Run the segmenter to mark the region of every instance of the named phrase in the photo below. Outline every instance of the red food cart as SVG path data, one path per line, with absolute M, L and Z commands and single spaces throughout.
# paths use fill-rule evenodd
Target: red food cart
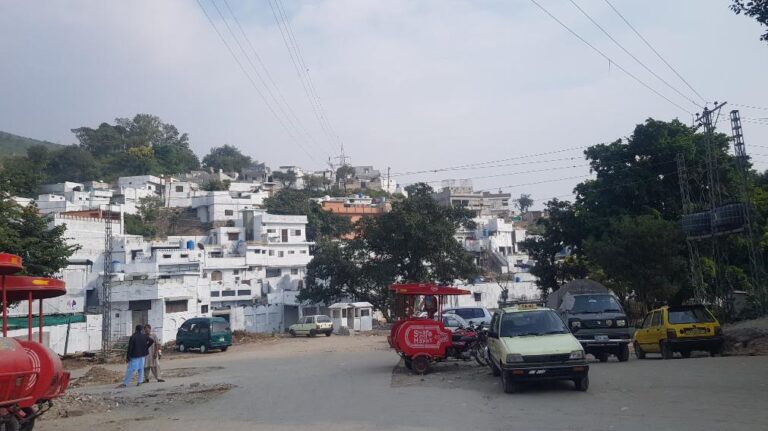
M 443 326 L 442 319 L 435 320 L 434 316 L 441 316 L 444 303 L 447 296 L 471 294 L 467 290 L 424 283 L 412 283 L 408 284 L 394 284 L 389 287 L 395 296 L 395 302 L 394 311 L 396 320 L 387 339 L 390 345 L 404 360 L 406 367 L 420 374 L 427 373 L 432 362 L 445 359 L 447 350 L 452 344 L 452 333 Z M 418 298 L 427 316 L 419 317 L 423 309 L 415 309 Z
M 36 418 L 52 407 L 52 400 L 62 395 L 69 384 L 69 373 L 64 371 L 62 362 L 54 352 L 41 344 L 43 339 L 43 299 L 64 295 L 66 291 L 64 281 L 48 278 L 10 275 L 22 270 L 22 259 L 18 256 L 0 252 L 0 292 L 2 303 L 2 338 L 0 338 L 0 429 L 12 431 L 32 431 Z M 28 332 L 26 341 L 8 338 L 8 305 L 18 301 L 28 301 Z M 33 339 L 33 317 L 34 301 L 39 301 L 39 332 L 37 343 Z

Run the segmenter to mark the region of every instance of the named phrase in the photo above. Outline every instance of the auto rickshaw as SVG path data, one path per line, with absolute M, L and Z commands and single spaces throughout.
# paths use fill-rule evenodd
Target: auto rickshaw
M 434 320 L 435 315 L 441 316 L 445 298 L 449 296 L 471 294 L 466 290 L 433 284 L 421 283 L 412 283 L 408 284 L 394 284 L 389 287 L 395 296 L 394 312 L 396 320 L 387 339 L 391 347 L 402 357 L 407 368 L 422 375 L 428 371 L 432 363 L 446 359 L 446 350 L 452 346 L 452 332 L 445 327 L 441 319 Z M 417 299 L 420 299 L 421 309 L 416 309 Z M 425 317 L 417 316 L 423 311 L 427 313 Z
M 48 278 L 10 275 L 22 270 L 22 259 L 18 256 L 0 252 L 0 292 L 2 300 L 2 338 L 0 338 L 0 430 L 19 431 L 30 431 L 34 428 L 35 420 L 52 407 L 52 400 L 63 395 L 69 384 L 70 374 L 63 369 L 63 365 L 57 354 L 43 345 L 43 299 L 64 295 L 66 291 L 64 281 Z M 27 325 L 28 329 L 27 339 L 21 341 L 14 338 L 8 338 L 8 308 L 10 304 L 19 301 L 28 301 Z M 37 343 L 33 339 L 33 317 L 34 301 L 39 301 L 39 331 Z

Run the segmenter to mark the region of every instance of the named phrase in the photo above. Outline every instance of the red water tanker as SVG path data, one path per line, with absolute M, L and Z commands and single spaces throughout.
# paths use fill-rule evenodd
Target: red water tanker
M 0 338 L 0 430 L 15 431 L 32 431 L 35 420 L 52 406 L 52 400 L 62 395 L 69 384 L 69 373 L 64 371 L 62 363 L 57 354 L 42 344 L 43 324 L 43 299 L 64 295 L 66 291 L 63 281 L 49 278 L 10 275 L 22 270 L 22 261 L 19 256 L 0 253 L 0 292 L 2 300 L 2 338 Z M 7 337 L 7 313 L 9 304 L 18 301 L 28 301 L 28 331 L 27 340 L 19 340 Z M 33 320 L 32 313 L 34 301 L 39 301 L 39 331 L 38 342 L 33 341 L 32 336 Z
M 395 296 L 395 305 L 394 309 L 396 320 L 387 339 L 390 345 L 404 360 L 406 367 L 420 374 L 427 372 L 432 362 L 445 359 L 447 349 L 452 346 L 452 332 L 445 327 L 441 319 L 434 320 L 434 316 L 441 316 L 444 301 L 447 296 L 460 295 L 469 295 L 469 291 L 456 288 L 424 283 L 413 283 L 409 284 L 394 284 L 389 287 Z M 421 299 L 421 307 L 417 310 L 415 306 L 417 297 Z M 426 317 L 418 317 L 422 311 L 426 312 Z

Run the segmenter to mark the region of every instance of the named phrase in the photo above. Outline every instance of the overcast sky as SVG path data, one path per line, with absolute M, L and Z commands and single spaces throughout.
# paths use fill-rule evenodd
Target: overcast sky
M 396 177 L 401 182 L 482 177 L 473 180 L 476 188 L 532 194 L 536 201 L 567 195 L 587 171 L 579 147 L 626 137 L 645 118 L 692 120 L 690 113 L 700 109 L 656 79 L 619 49 L 567 0 L 539 0 L 552 13 L 634 75 L 684 108 L 680 109 L 649 91 L 574 37 L 530 1 L 441 1 L 387 0 L 281 1 L 323 110 L 313 110 L 267 0 L 227 0 L 249 39 L 245 41 L 223 0 L 215 2 L 227 20 L 223 21 L 210 0 L 199 0 L 265 98 L 261 97 L 227 50 L 195 0 L 98 1 L 36 2 L 1 0 L 0 5 L 0 130 L 64 144 L 75 142 L 70 129 L 143 113 L 155 114 L 189 134 L 193 149 L 201 156 L 213 146 L 231 144 L 274 167 L 289 164 L 320 170 L 329 156 L 338 156 L 341 141 L 353 164 L 370 164 L 394 174 L 548 153 L 553 154 L 509 160 L 503 166 Z M 705 99 L 768 108 L 768 43 L 759 41 L 762 30 L 753 19 L 732 14 L 724 0 L 612 0 L 615 6 Z M 699 98 L 662 63 L 603 0 L 578 0 L 578 4 L 647 66 L 697 103 Z M 746 144 L 760 167 L 768 168 L 768 125 L 744 123 Z M 739 107 L 743 117 L 768 118 L 768 110 Z M 314 113 L 324 114 L 339 138 L 329 137 Z M 233 29 L 250 60 L 245 58 L 225 25 Z M 253 45 L 275 86 L 252 54 L 248 41 Z M 266 91 L 249 63 L 253 63 L 270 88 Z

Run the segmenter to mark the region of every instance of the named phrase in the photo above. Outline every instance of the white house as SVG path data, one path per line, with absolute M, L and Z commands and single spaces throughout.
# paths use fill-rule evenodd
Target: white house
M 140 176 L 118 177 L 118 187 L 125 188 L 143 189 L 151 191 L 158 195 L 162 194 L 164 181 L 158 177 L 150 175 L 138 175 Z

